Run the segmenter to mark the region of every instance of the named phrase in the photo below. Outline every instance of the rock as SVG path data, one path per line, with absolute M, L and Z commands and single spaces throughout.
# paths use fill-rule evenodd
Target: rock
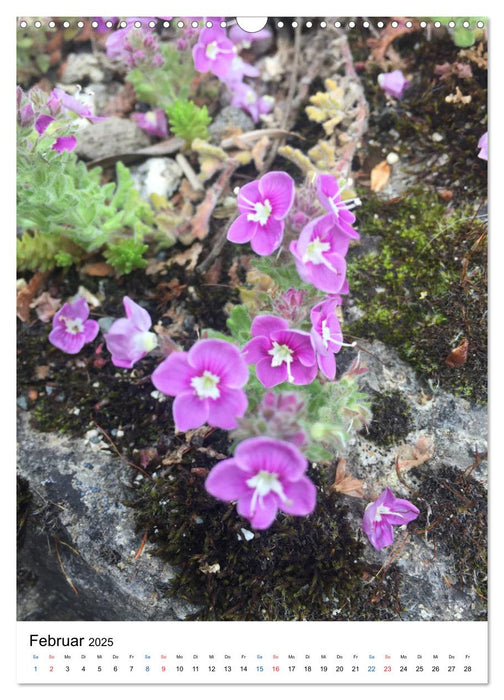
M 130 167 L 130 173 L 132 177 L 136 188 L 140 193 L 143 198 L 148 199 L 153 192 L 168 198 L 178 189 L 183 173 L 178 164 L 172 158 L 150 158 L 140 165 Z
M 69 54 L 66 60 L 62 74 L 61 81 L 66 84 L 79 84 L 84 82 L 95 83 L 99 83 L 110 80 L 113 72 L 112 66 L 104 54 L 96 53 L 80 53 L 78 54 Z
M 168 620 L 183 619 L 193 609 L 183 601 L 165 598 L 164 593 L 172 575 L 172 569 L 158 558 L 149 554 L 149 544 L 135 560 L 142 540 L 142 533 L 135 533 L 133 510 L 124 505 L 124 501 L 135 498 L 135 491 L 127 484 L 131 470 L 116 457 L 101 449 L 106 444 L 92 445 L 87 441 L 31 431 L 27 414 L 23 414 L 18 426 L 18 439 L 23 448 L 19 453 L 18 473 L 27 483 L 33 498 L 18 557 L 18 620 Z
M 220 144 L 221 140 L 225 137 L 227 129 L 232 129 L 241 128 L 243 132 L 252 131 L 255 127 L 253 120 L 244 111 L 237 107 L 231 106 L 227 106 L 222 109 L 209 127 L 210 141 L 216 144 Z
M 112 116 L 102 121 L 90 124 L 77 134 L 77 154 L 85 160 L 94 160 L 138 150 L 150 144 L 149 137 L 132 121 Z

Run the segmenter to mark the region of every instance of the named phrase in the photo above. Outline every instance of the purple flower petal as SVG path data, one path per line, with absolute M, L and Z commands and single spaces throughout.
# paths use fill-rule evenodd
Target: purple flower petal
M 188 355 L 189 364 L 198 372 L 209 371 L 219 377 L 222 383 L 231 388 L 241 388 L 248 380 L 249 372 L 246 364 L 241 355 L 240 351 L 237 347 L 226 341 L 218 339 L 207 339 L 196 343 L 190 349 Z
M 239 210 L 243 213 L 255 213 L 255 204 L 262 201 L 263 199 L 259 186 L 259 181 L 257 180 L 246 184 L 240 188 L 237 199 L 237 203 Z
M 123 303 L 127 318 L 130 319 L 138 330 L 147 331 L 149 330 L 152 324 L 151 318 L 148 312 L 138 304 L 134 302 L 134 301 L 126 295 L 123 299 Z
M 269 336 L 276 331 L 288 329 L 289 325 L 285 319 L 270 315 L 262 315 L 256 317 L 253 321 L 251 327 L 251 336 Z
M 180 393 L 186 392 L 191 390 L 190 378 L 194 371 L 189 364 L 186 352 L 174 352 L 167 357 L 156 369 L 153 373 L 151 378 L 156 389 L 169 396 L 175 396 Z
M 245 392 L 241 389 L 236 389 L 224 387 L 220 391 L 220 395 L 218 399 L 207 399 L 209 407 L 208 422 L 209 425 L 220 428 L 224 430 L 230 430 L 236 428 L 238 424 L 236 419 L 244 415 L 248 405 L 248 401 Z
M 313 381 L 317 374 L 318 369 L 316 363 L 310 366 L 306 366 L 298 362 L 293 362 L 291 366 L 291 372 L 293 379 L 293 384 L 300 385 L 305 385 L 309 384 Z
M 256 529 L 267 529 L 273 522 L 276 516 L 278 508 L 278 499 L 274 494 L 270 493 L 255 502 L 254 507 L 252 507 L 253 501 L 253 491 L 239 499 L 237 506 L 237 510 L 238 514 L 250 520 L 252 526 Z
M 82 333 L 73 334 L 68 332 L 62 327 L 57 327 L 51 331 L 48 337 L 49 341 L 56 347 L 66 353 L 71 354 L 76 354 L 80 352 L 85 343 L 84 334 Z
M 284 218 L 287 214 L 293 203 L 295 194 L 294 183 L 293 179 L 286 173 L 282 172 L 272 171 L 263 176 L 259 182 L 259 187 L 262 193 L 264 199 L 268 199 L 272 207 L 272 216 L 278 219 Z
M 336 371 L 336 361 L 335 357 L 333 353 L 327 355 L 320 353 L 317 356 L 317 361 L 320 369 L 324 375 L 326 377 L 331 380 L 335 379 Z
M 248 221 L 246 214 L 241 214 L 231 225 L 227 234 L 227 239 L 232 242 L 239 243 L 248 243 L 255 235 L 259 226 L 258 222 Z
M 209 411 L 209 399 L 201 399 L 189 390 L 188 392 L 179 393 L 176 397 L 173 404 L 173 414 L 175 425 L 177 430 L 183 432 L 200 427 L 207 422 Z
M 272 367 L 270 358 L 259 361 L 256 365 L 256 373 L 259 380 L 265 387 L 269 388 L 280 384 L 287 381 L 288 377 L 287 366 L 285 363 L 276 367 Z
M 245 345 L 242 351 L 243 358 L 247 364 L 255 364 L 263 359 L 268 358 L 268 351 L 270 348 L 270 342 L 265 336 L 259 336 L 254 338 Z
M 52 144 L 51 149 L 56 151 L 61 154 L 64 150 L 70 151 L 74 150 L 77 144 L 78 143 L 74 135 L 68 136 L 58 137 L 54 143 Z
M 288 483 L 284 483 L 283 490 L 285 495 L 290 503 L 283 501 L 280 505 L 280 509 L 284 512 L 291 515 L 304 516 L 309 514 L 314 510 L 316 503 L 316 488 L 309 478 L 303 476 L 296 481 Z
M 55 121 L 54 117 L 47 115 L 42 115 L 37 118 L 35 125 L 35 129 L 39 134 L 43 134 L 51 122 Z
M 236 464 L 236 460 L 231 458 L 218 463 L 210 472 L 205 482 L 205 489 L 214 497 L 224 500 L 232 501 L 247 496 L 251 489 L 246 485 L 248 475 L 241 470 Z
M 84 343 L 90 342 L 94 340 L 98 334 L 100 328 L 98 322 L 94 320 L 88 320 L 84 322 L 83 327 Z
M 279 475 L 289 481 L 296 481 L 306 472 L 308 465 L 306 457 L 290 443 L 267 437 L 258 437 L 245 440 L 237 446 L 234 457 L 241 468 L 245 465 L 253 462 L 256 470 L 268 471 Z
M 264 256 L 269 255 L 279 248 L 282 241 L 284 227 L 284 223 L 275 219 L 271 216 L 265 226 L 257 225 L 254 233 L 250 241 L 252 249 L 256 254 Z

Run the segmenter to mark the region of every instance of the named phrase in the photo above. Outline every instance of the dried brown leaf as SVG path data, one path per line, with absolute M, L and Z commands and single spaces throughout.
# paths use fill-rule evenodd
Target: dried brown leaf
M 42 322 L 49 322 L 61 305 L 61 298 L 52 298 L 48 292 L 43 292 L 42 294 L 31 302 L 30 307 L 36 309 L 37 315 Z
M 44 273 L 36 272 L 33 276 L 28 284 L 20 289 L 17 294 L 16 303 L 17 311 L 17 315 L 20 320 L 24 322 L 29 322 L 30 306 L 38 290 L 47 276 L 48 273 Z
M 407 471 L 412 468 L 419 466 L 427 461 L 433 456 L 434 448 L 434 444 L 432 440 L 429 436 L 422 435 L 417 440 L 414 446 L 405 444 L 401 445 L 396 452 L 397 468 L 400 471 Z
M 364 483 L 360 480 L 354 477 L 347 472 L 346 465 L 346 460 L 340 459 L 337 465 L 334 484 L 333 482 L 331 489 L 339 493 L 354 497 L 361 498 L 364 496 L 363 489 Z
M 391 171 L 391 167 L 386 160 L 379 162 L 372 170 L 371 173 L 371 190 L 374 192 L 379 192 L 383 190 L 386 186 L 389 180 Z
M 453 368 L 458 367 L 462 365 L 466 362 L 467 358 L 468 350 L 468 340 L 464 338 L 464 341 L 456 348 L 451 351 L 445 360 L 445 362 L 448 366 Z
M 87 264 L 83 267 L 82 272 L 90 276 L 101 277 L 105 277 L 112 273 L 113 273 L 114 269 L 111 265 L 103 261 L 99 262 Z

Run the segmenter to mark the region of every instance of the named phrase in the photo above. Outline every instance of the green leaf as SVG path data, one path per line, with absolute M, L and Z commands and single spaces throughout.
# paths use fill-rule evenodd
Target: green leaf
M 232 308 L 229 318 L 228 318 L 226 323 L 231 332 L 232 336 L 238 343 L 241 346 L 250 340 L 250 330 L 252 321 L 247 307 L 243 305 L 237 305 Z

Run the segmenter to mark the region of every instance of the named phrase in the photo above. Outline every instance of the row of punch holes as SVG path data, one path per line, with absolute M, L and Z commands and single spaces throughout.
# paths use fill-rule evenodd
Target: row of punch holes
M 358 22 L 351 20 L 346 23 L 337 20 L 333 21 L 321 20 L 317 22 L 309 20 L 301 22 L 301 26 L 309 29 L 317 25 L 322 28 L 332 25 L 336 28 L 344 28 L 353 29 L 358 27 Z M 198 21 L 191 22 L 173 19 L 172 21 L 162 21 L 161 26 L 165 28 L 172 26 L 182 29 L 189 26 L 196 28 L 200 26 Z M 286 26 L 297 28 L 300 23 L 296 20 L 288 21 L 274 20 L 276 27 L 280 29 Z M 123 20 L 116 24 L 109 20 L 104 23 L 110 29 L 121 29 L 129 25 Z M 225 21 L 215 22 L 209 19 L 205 23 L 206 27 L 210 28 L 217 24 L 223 28 L 234 23 Z M 430 23 L 422 19 L 418 24 L 423 29 L 430 25 L 439 29 L 443 23 L 436 21 Z M 360 24 L 362 28 L 367 29 L 371 27 L 370 21 L 364 19 Z M 19 22 L 19 26 L 23 29 L 29 27 L 29 22 L 24 19 Z M 36 28 L 43 28 L 43 22 L 35 19 L 32 26 Z M 376 28 L 381 29 L 385 27 L 385 21 L 376 21 Z M 159 23 L 152 20 L 146 23 L 148 27 L 155 28 Z M 467 20 L 460 22 L 464 28 L 469 29 L 472 24 Z M 53 19 L 47 22 L 47 26 L 52 29 L 56 27 L 56 23 Z M 449 28 L 454 28 L 458 25 L 453 19 L 446 24 Z M 476 28 L 483 29 L 485 23 L 480 20 L 475 23 Z M 78 20 L 76 24 L 77 28 L 83 28 L 86 23 L 82 20 Z M 390 22 L 390 26 L 396 29 L 400 23 L 394 20 Z M 413 21 L 408 20 L 404 23 L 407 28 L 413 28 Z M 62 23 L 63 28 L 69 28 L 72 24 L 67 20 Z M 136 20 L 133 25 L 139 29 L 142 25 L 141 20 Z M 91 26 L 96 29 L 100 24 L 93 19 Z

